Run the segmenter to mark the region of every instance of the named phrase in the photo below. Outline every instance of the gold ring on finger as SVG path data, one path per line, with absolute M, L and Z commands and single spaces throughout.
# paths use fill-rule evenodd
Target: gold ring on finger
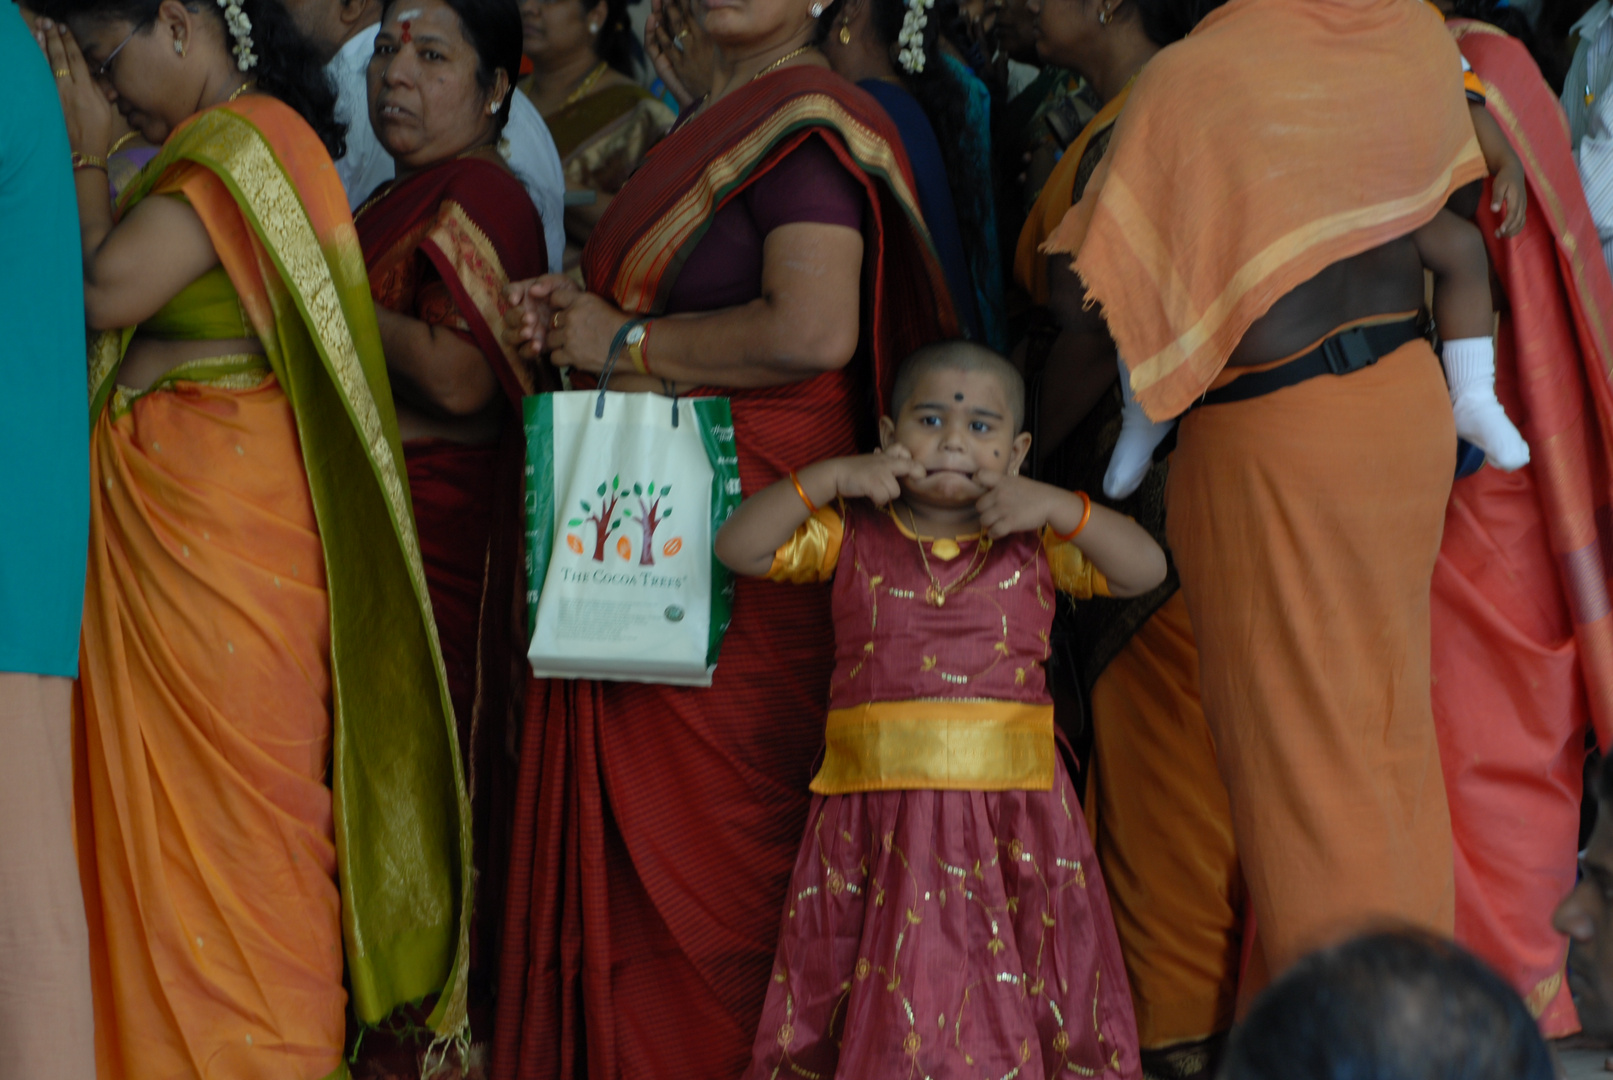
M 71 70 L 68 68 L 61 68 L 59 69 L 54 69 L 53 74 L 55 78 L 60 79 L 71 77 Z

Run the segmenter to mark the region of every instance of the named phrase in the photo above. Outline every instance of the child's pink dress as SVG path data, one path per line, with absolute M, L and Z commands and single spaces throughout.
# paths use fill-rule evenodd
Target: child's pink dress
M 820 510 L 777 555 L 770 578 L 798 583 L 832 579 L 837 663 L 831 684 L 825 758 L 816 778 L 808 829 L 794 871 L 749 1077 L 859 1080 L 1091 1076 L 1137 1078 L 1140 1068 L 1131 999 L 1106 894 L 1076 795 L 1057 753 L 1043 669 L 1057 586 L 1081 598 L 1106 592 L 1106 583 L 1073 545 L 1028 533 L 982 547 L 978 540 L 920 542 L 891 515 L 860 500 L 839 511 Z

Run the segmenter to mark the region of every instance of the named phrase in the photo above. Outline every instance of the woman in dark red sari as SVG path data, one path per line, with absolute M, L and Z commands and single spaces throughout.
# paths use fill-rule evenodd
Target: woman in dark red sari
M 711 689 L 551 680 L 528 687 L 493 1065 L 497 1078 L 737 1078 L 748 1062 L 769 979 L 786 886 L 803 829 L 833 655 L 828 592 L 740 581 L 732 621 Z M 611 388 L 728 395 L 732 401 L 743 488 L 753 493 L 803 463 L 852 451 L 872 423 L 896 361 L 920 344 L 956 333 L 946 287 L 916 207 L 912 177 L 895 132 L 875 102 L 830 72 L 811 43 L 819 32 L 806 0 L 735 0 L 706 8 L 703 22 L 719 59 L 710 93 L 648 157 L 599 223 L 582 258 L 588 292 L 552 276 L 512 291 L 526 308 L 507 319 L 512 339 L 579 373 L 599 372 L 616 332 L 637 320 Z
M 509 785 L 514 773 L 500 775 L 520 656 L 516 626 L 522 448 L 520 398 L 539 389 L 537 365 L 521 360 L 500 336 L 506 286 L 547 268 L 542 224 L 523 187 L 496 152 L 520 59 L 520 22 L 515 0 L 395 0 L 387 5 L 369 72 L 370 115 L 378 138 L 396 161 L 398 176 L 360 209 L 356 219 L 397 407 L 415 521 L 470 787 L 478 885 L 469 990 L 474 1039 L 490 1035 L 490 970 L 501 907 Z M 406 1067 L 415 1048 L 381 1056 L 387 1071 Z M 375 1039 L 364 1042 L 366 1062 L 376 1062 Z

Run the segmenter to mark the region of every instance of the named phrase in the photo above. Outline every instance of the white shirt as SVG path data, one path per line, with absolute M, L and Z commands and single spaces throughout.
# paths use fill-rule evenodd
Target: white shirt
M 367 68 L 380 27 L 377 23 L 346 42 L 325 69 L 337 91 L 336 118 L 347 125 L 346 154 L 334 163 L 352 208 L 356 210 L 375 189 L 395 176 L 395 162 L 378 141 L 370 123 L 367 90 Z M 563 215 L 565 183 L 561 161 L 551 135 L 537 110 L 525 95 L 516 90 L 499 150 L 533 201 L 542 219 L 550 272 L 562 272 L 565 243 Z
M 1562 102 L 1569 122 L 1571 138 L 1584 190 L 1602 245 L 1605 260 L 1613 270 L 1613 18 L 1613 5 L 1607 0 L 1599 0 L 1572 28 L 1580 37 L 1566 81 Z

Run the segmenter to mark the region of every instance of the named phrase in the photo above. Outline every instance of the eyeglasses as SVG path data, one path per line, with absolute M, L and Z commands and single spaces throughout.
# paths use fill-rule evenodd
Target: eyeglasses
M 147 25 L 148 20 L 136 24 L 129 34 L 122 41 L 92 73 L 92 78 L 99 80 L 109 79 L 111 67 L 115 59 L 133 38 L 137 34 Z

